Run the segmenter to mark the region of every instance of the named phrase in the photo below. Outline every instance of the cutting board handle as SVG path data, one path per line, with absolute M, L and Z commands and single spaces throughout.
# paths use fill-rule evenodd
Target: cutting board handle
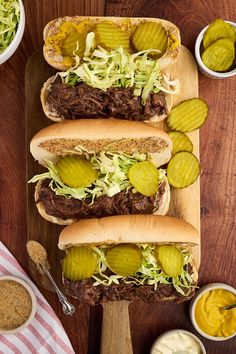
M 101 350 L 100 354 L 133 354 L 132 344 L 130 331 L 129 312 L 128 313 L 129 302 L 123 301 L 116 301 L 103 304 L 103 318 L 102 329 Z

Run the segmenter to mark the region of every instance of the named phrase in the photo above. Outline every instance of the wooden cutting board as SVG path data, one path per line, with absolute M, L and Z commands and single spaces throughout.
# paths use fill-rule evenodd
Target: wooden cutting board
M 40 91 L 43 84 L 55 71 L 45 61 L 40 50 L 32 55 L 27 64 L 25 74 L 25 102 L 27 153 L 27 180 L 39 173 L 43 172 L 43 168 L 34 160 L 29 151 L 29 145 L 32 138 L 39 130 L 52 123 L 43 113 L 40 100 Z M 57 246 L 58 237 L 62 227 L 48 222 L 39 216 L 34 201 L 34 184 L 27 184 L 27 204 L 28 239 L 32 239 L 40 242 L 47 249 L 52 274 L 57 283 L 61 286 L 61 272 L 60 261 L 63 255 Z M 101 350 L 102 354 L 110 354 L 110 349 L 114 347 L 113 354 L 130 354 L 132 350 L 130 335 L 128 311 L 128 304 L 123 302 L 109 304 L 104 306 L 102 343 Z M 200 234 L 200 178 L 191 186 L 187 188 L 179 190 L 171 190 L 171 198 L 170 209 L 168 215 L 174 216 L 189 222 L 197 228 Z M 191 54 L 186 48 L 182 46 L 180 55 L 177 62 L 167 69 L 173 78 L 179 78 L 181 87 L 179 95 L 174 97 L 174 105 L 186 99 L 198 97 L 198 74 L 195 62 Z M 47 289 L 50 289 L 50 285 L 45 278 L 38 275 L 33 264 L 29 262 L 29 268 L 33 277 L 37 283 Z M 194 154 L 199 158 L 199 132 L 196 131 L 189 134 L 194 146 Z M 199 267 L 200 261 L 200 245 L 195 251 Z

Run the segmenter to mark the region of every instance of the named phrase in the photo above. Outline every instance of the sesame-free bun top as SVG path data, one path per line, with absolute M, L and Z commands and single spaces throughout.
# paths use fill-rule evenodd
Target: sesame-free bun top
M 137 122 L 112 119 L 82 119 L 73 121 L 69 120 L 54 124 L 43 129 L 36 134 L 31 141 L 30 146 L 30 151 L 33 156 L 39 163 L 43 165 L 49 160 L 53 161 L 59 156 L 73 153 L 77 153 L 80 148 L 92 153 L 98 153 L 102 151 L 111 151 L 121 153 L 131 154 L 135 152 L 144 153 L 149 153 L 156 165 L 160 166 L 168 161 L 171 157 L 172 143 L 171 139 L 167 133 L 151 125 L 141 122 Z
M 131 37 L 139 24 L 147 21 L 160 23 L 165 29 L 169 40 L 169 44 L 166 51 L 159 61 L 161 68 L 165 68 L 175 62 L 178 56 L 180 49 L 180 45 L 181 41 L 179 29 L 172 22 L 161 19 L 151 18 L 133 18 L 111 17 L 92 17 L 74 16 L 72 17 L 67 16 L 58 18 L 51 21 L 46 25 L 43 32 L 43 36 L 45 43 L 43 48 L 43 52 L 45 60 L 52 66 L 57 69 L 62 71 L 66 70 L 70 67 L 73 66 L 73 62 L 69 61 L 51 44 L 47 40 L 47 38 L 57 35 L 60 31 L 60 26 L 65 22 L 71 22 L 75 24 L 79 24 L 83 21 L 88 21 L 91 25 L 91 31 L 93 30 L 92 26 L 98 23 L 105 21 L 111 21 L 117 25 L 125 32 Z
M 161 243 L 174 243 L 184 245 L 195 246 L 200 244 L 200 236 L 197 230 L 190 224 L 182 220 L 168 216 L 146 215 L 119 215 L 97 219 L 81 220 L 66 227 L 62 231 L 59 237 L 58 247 L 63 250 L 73 246 L 92 245 L 109 245 L 125 243 L 141 243 L 143 244 L 148 243 L 152 244 Z

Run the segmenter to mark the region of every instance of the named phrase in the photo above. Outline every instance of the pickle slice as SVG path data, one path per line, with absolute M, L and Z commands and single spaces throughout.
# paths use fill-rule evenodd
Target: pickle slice
M 84 51 L 85 51 L 86 41 L 86 37 L 87 33 L 80 33 L 75 30 L 76 31 L 71 32 L 65 39 L 62 44 L 62 55 L 65 56 L 73 57 L 75 54 L 79 56 L 79 57 L 83 57 Z M 78 48 L 77 50 L 77 46 L 78 44 Z
M 75 188 L 79 188 L 86 187 L 92 184 L 97 178 L 97 171 L 93 167 L 91 163 L 87 160 L 78 156 L 70 155 L 71 156 L 60 157 L 56 164 L 56 169 L 63 183 L 70 187 Z
M 203 45 L 204 49 L 207 49 L 211 44 L 217 40 L 222 38 L 226 38 L 230 39 L 234 44 L 236 40 L 236 32 L 233 27 L 228 23 L 225 22 L 221 19 L 217 19 L 212 23 L 210 24 L 203 37 Z
M 63 273 L 64 277 L 70 280 L 75 281 L 85 279 L 92 277 L 92 275 L 96 273 L 97 269 L 97 260 L 95 255 L 92 250 L 86 247 L 80 246 L 82 247 L 71 247 L 68 251 L 65 258 L 64 258 L 62 267 L 63 269 Z
M 175 130 L 182 132 L 189 132 L 199 128 L 203 125 L 206 120 L 208 116 L 208 107 L 206 103 L 201 99 L 197 98 L 186 100 L 180 103 L 172 109 L 167 119 L 167 123 L 170 129 Z
M 176 277 L 180 275 L 183 269 L 184 262 L 184 258 L 182 253 L 181 252 L 177 247 L 170 245 L 160 245 L 162 246 L 157 246 L 155 249 L 155 253 L 157 261 L 165 274 L 171 277 Z
M 216 41 L 212 44 L 203 52 L 202 56 L 202 60 L 205 65 L 210 69 L 214 71 L 222 72 L 228 70 L 232 65 L 234 61 L 235 55 L 235 49 L 234 44 L 230 39 L 224 38 L 225 39 L 220 39 Z
M 130 276 L 134 274 L 139 268 L 141 266 L 142 260 L 142 253 L 140 249 L 136 246 L 134 245 L 124 245 L 120 244 L 122 245 L 117 245 L 112 247 L 107 250 L 106 255 L 107 264 L 111 271 L 116 274 L 123 276 Z
M 156 57 L 161 57 L 165 52 L 167 48 L 168 42 L 168 37 L 166 32 L 164 28 L 160 23 L 147 21 L 147 22 L 142 23 L 138 26 L 137 27 L 134 33 L 132 40 L 134 46 L 136 50 L 140 51 L 144 50 L 153 49 L 159 50 L 160 54 L 153 52 L 153 56 Z
M 138 192 L 146 196 L 150 196 L 155 195 L 158 189 L 159 179 L 159 173 L 155 165 L 148 161 L 141 161 L 143 162 L 138 162 L 131 166 L 128 172 L 128 177 L 130 182 Z
M 195 155 L 190 152 L 185 151 L 181 151 L 174 155 L 170 160 L 167 167 L 167 177 L 170 185 L 176 188 L 183 188 L 188 186 L 192 184 L 196 180 L 200 173 L 200 165 L 198 160 Z
M 112 22 L 110 21 L 104 21 L 95 25 L 94 31 L 97 44 L 106 49 L 115 49 L 121 46 L 122 46 L 124 50 L 129 51 L 130 49 L 129 36 L 118 26 Z
M 87 21 L 80 22 L 79 24 L 75 24 L 75 23 L 69 21 L 65 21 L 60 27 L 61 34 L 63 37 L 61 45 L 61 49 L 62 53 L 63 56 L 72 57 L 76 54 L 76 55 L 80 55 L 78 56 L 82 58 L 85 50 L 86 42 L 86 37 L 91 27 L 90 23 Z M 77 46 L 77 42 L 79 45 L 78 50 L 76 50 Z
M 193 145 L 190 139 L 186 134 L 176 131 L 172 131 L 167 134 L 171 137 L 173 143 L 172 154 L 173 155 L 174 155 L 178 152 L 183 151 L 187 151 L 192 152 L 193 150 Z

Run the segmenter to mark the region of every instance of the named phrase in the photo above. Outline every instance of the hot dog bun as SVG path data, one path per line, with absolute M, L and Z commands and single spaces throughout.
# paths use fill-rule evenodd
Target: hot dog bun
M 137 25 L 143 22 L 148 21 L 157 22 L 161 24 L 165 29 L 172 45 L 169 46 L 164 54 L 160 59 L 160 65 L 162 69 L 174 63 L 177 58 L 178 57 L 181 39 L 179 30 L 176 25 L 168 21 L 162 19 L 150 18 L 132 18 L 110 17 L 92 17 L 74 16 L 72 17 L 66 16 L 64 17 L 55 19 L 49 22 L 45 27 L 43 33 L 43 37 L 45 42 L 43 50 L 45 60 L 52 66 L 57 69 L 61 71 L 67 70 L 71 65 L 66 62 L 65 57 L 54 48 L 51 44 L 47 42 L 47 38 L 54 35 L 58 34 L 60 30 L 60 26 L 66 21 L 71 22 L 78 24 L 83 21 L 87 21 L 94 25 L 97 23 L 104 21 L 112 21 L 117 25 L 131 37 Z
M 109 150 L 130 154 L 134 152 L 149 153 L 158 166 L 165 164 L 171 158 L 172 141 L 168 134 L 161 130 L 145 123 L 111 119 L 112 120 L 94 119 L 86 120 L 85 118 L 77 121 L 72 121 L 68 120 L 63 122 L 54 124 L 43 129 L 36 134 L 31 141 L 30 146 L 30 151 L 33 156 L 42 166 L 46 160 L 54 160 L 59 156 L 68 153 L 76 152 L 76 147 L 79 146 L 91 152 L 99 152 Z
M 115 245 L 124 244 L 142 245 L 159 246 L 166 244 L 187 249 L 190 256 L 188 265 L 186 269 L 189 275 L 188 280 L 191 279 L 191 287 L 185 293 L 181 295 L 171 282 L 167 286 L 162 283 L 157 283 L 155 289 L 152 284 L 140 283 L 130 284 L 130 278 L 127 282 L 103 284 L 96 285 L 93 278 L 72 281 L 63 272 L 63 279 L 66 291 L 80 301 L 88 303 L 92 305 L 105 302 L 118 300 L 154 302 L 165 301 L 174 301 L 179 302 L 189 300 L 194 294 L 194 288 L 197 284 L 198 276 L 197 264 L 199 264 L 198 251 L 200 240 L 199 234 L 193 226 L 181 220 L 172 217 L 147 215 L 123 215 L 121 216 L 115 216 L 98 219 L 82 220 L 63 229 L 59 237 L 58 247 L 62 250 L 66 251 L 71 247 L 88 247 L 94 246 L 100 249 L 109 248 Z M 140 277 L 138 273 L 133 275 L 132 279 Z
M 155 243 L 168 243 L 187 244 L 192 246 L 199 245 L 200 241 L 200 237 L 198 231 L 190 224 L 182 220 L 172 217 L 166 216 L 144 215 L 120 215 L 116 216 L 106 217 L 99 219 L 81 220 L 63 229 L 60 235 L 58 243 L 58 247 L 63 250 L 69 247 L 83 245 L 111 245 L 123 243 Z
M 111 119 L 111 120 L 96 120 L 66 121 L 49 126 L 43 129 L 34 136 L 30 144 L 30 151 L 34 158 L 42 165 L 47 165 L 48 161 L 56 161 L 59 156 L 68 154 L 78 153 L 78 147 L 83 149 L 91 153 L 98 153 L 102 151 L 113 151 L 117 153 L 122 153 L 131 154 L 136 152 L 149 154 L 151 160 L 158 166 L 165 164 L 171 158 L 172 143 L 171 139 L 167 133 L 153 126 L 139 122 L 134 122 Z M 36 205 L 41 216 L 47 220 L 56 224 L 67 225 L 77 221 L 73 218 L 64 216 L 56 217 L 47 213 L 44 205 L 40 199 L 41 181 L 36 184 L 35 195 Z M 168 181 L 165 176 L 162 181 L 162 193 L 157 192 L 156 198 L 158 198 L 158 207 L 154 209 L 154 213 L 160 215 L 165 215 L 168 211 L 170 199 L 170 189 Z

